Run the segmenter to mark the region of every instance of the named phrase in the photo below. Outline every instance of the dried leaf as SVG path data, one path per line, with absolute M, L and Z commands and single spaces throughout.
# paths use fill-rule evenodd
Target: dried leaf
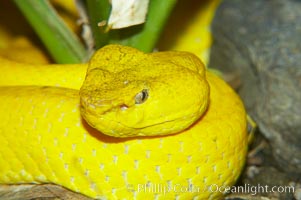
M 144 23 L 147 13 L 148 8 L 149 0 L 111 0 L 112 8 L 112 9 L 111 13 L 109 17 L 108 24 L 111 29 L 118 29 L 128 27 L 135 25 Z

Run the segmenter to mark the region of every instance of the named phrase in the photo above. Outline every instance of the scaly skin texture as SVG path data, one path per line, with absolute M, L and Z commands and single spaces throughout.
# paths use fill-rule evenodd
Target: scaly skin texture
M 244 164 L 247 148 L 246 115 L 242 102 L 232 89 L 223 81 L 208 72 L 203 71 L 199 61 L 193 56 L 187 53 L 167 52 L 147 55 L 130 48 L 112 45 L 105 47 L 105 51 L 99 51 L 92 60 L 88 68 L 88 74 L 101 70 L 102 66 L 96 70 L 93 68 L 102 65 L 114 68 L 135 66 L 121 75 L 129 77 L 128 82 L 134 84 L 130 90 L 126 87 L 112 88 L 112 93 L 105 92 L 109 98 L 118 88 L 121 99 L 128 95 L 134 100 L 136 94 L 140 92 L 141 81 L 134 82 L 131 72 L 136 73 L 138 81 L 140 77 L 151 82 L 158 82 L 165 80 L 159 87 L 149 87 L 149 96 L 143 104 L 125 106 L 129 107 L 124 111 L 117 100 L 116 108 L 104 111 L 104 115 L 110 113 L 118 118 L 118 112 L 131 111 L 132 107 L 140 106 L 139 109 L 148 109 L 143 106 L 152 101 L 159 101 L 158 108 L 164 110 L 160 105 L 166 106 L 166 96 L 169 101 L 169 108 L 175 107 L 180 114 L 192 109 L 186 104 L 186 110 L 180 110 L 177 104 L 184 102 L 189 98 L 198 99 L 199 103 L 190 105 L 197 107 L 197 121 L 191 126 L 182 132 L 165 136 L 118 138 L 104 135 L 95 129 L 90 127 L 88 123 L 98 128 L 93 121 L 85 122 L 80 112 L 86 106 L 90 107 L 85 101 L 89 92 L 86 87 L 86 83 L 91 84 L 89 77 L 79 93 L 87 95 L 80 100 L 78 88 L 85 75 L 83 72 L 87 65 L 69 65 L 65 73 L 61 73 L 57 65 L 51 66 L 40 66 L 26 65 L 26 71 L 22 72 L 22 64 L 1 60 L 0 71 L 4 74 L 0 78 L 0 142 L 0 183 L 8 184 L 27 183 L 42 183 L 51 182 L 92 197 L 100 199 L 191 199 L 216 199 L 222 196 L 222 193 L 210 191 L 210 185 L 215 190 L 217 186 L 230 186 L 235 183 Z M 155 79 L 145 75 L 155 73 L 153 69 L 135 71 L 138 62 L 145 67 L 165 66 L 167 71 L 163 72 L 159 70 Z M 174 84 L 179 84 L 182 91 L 178 99 L 170 99 L 169 90 L 164 91 L 161 87 L 167 88 Z M 185 84 L 190 79 L 202 84 L 201 89 L 207 90 L 207 81 L 211 90 L 207 100 L 199 98 L 199 94 L 206 98 L 206 91 L 198 92 L 200 86 L 194 88 L 194 83 Z M 189 64 L 189 73 L 183 73 L 187 79 L 181 79 L 183 69 L 186 72 L 188 67 L 183 64 Z M 34 85 L 59 85 L 63 87 L 29 86 Z M 97 105 L 92 104 L 92 111 L 97 110 Z M 174 79 L 174 74 L 179 73 L 179 79 Z M 48 76 L 52 77 L 49 82 L 45 82 Z M 165 73 L 164 79 L 160 78 L 161 73 Z M 106 56 L 110 59 L 104 65 Z M 49 74 L 43 74 L 43 67 Z M 78 69 L 78 76 L 72 75 Z M 101 82 L 107 87 L 109 82 Z M 184 117 L 184 127 L 188 125 Z M 189 94 L 190 89 L 195 95 Z M 156 92 L 162 93 L 155 97 Z M 23 76 L 18 73 L 28 73 Z M 177 68 L 182 65 L 184 69 Z M 57 83 L 53 77 L 58 78 Z M 188 92 L 187 96 L 181 94 Z M 85 119 L 90 119 L 84 114 Z M 117 81 L 115 77 L 110 79 Z M 14 80 L 14 76 L 19 77 Z M 164 99 L 161 103 L 160 98 Z M 167 191 L 169 186 L 171 190 Z M 69 87 L 74 89 L 63 88 Z
M 121 137 L 163 135 L 176 133 L 183 130 L 188 127 L 205 112 L 208 104 L 209 91 L 209 87 L 205 77 L 205 70 L 203 65 L 199 59 L 190 53 L 182 52 L 169 52 L 146 54 L 133 48 L 116 45 L 108 45 L 97 52 L 93 57 L 88 68 L 86 78 L 80 90 L 82 109 L 82 114 L 88 123 L 104 134 Z M 142 103 L 141 97 L 145 95 L 145 99 Z

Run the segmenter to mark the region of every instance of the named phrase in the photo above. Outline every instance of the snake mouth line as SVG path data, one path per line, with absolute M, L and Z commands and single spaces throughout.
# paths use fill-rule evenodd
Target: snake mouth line
M 190 127 L 196 119 L 198 115 L 197 113 L 191 113 L 187 115 L 173 117 L 173 119 L 171 114 L 170 118 L 166 116 L 159 117 L 149 121 L 139 121 L 131 123 L 127 123 L 127 121 L 120 120 L 111 116 L 115 116 L 114 113 L 118 114 L 118 112 L 125 112 L 133 107 L 133 105 L 128 105 L 122 101 L 114 105 L 108 104 L 96 105 L 82 99 L 81 103 L 81 107 L 84 119 L 92 126 L 104 134 L 121 137 L 133 137 L 138 136 L 145 137 L 147 134 L 157 136 L 168 135 L 178 133 Z M 181 125 L 174 125 L 178 123 Z
M 163 121 L 161 122 L 150 124 L 142 126 L 130 126 L 123 123 L 119 121 L 117 121 L 113 119 L 102 118 L 103 121 L 106 121 L 109 123 L 113 123 L 118 125 L 119 126 L 123 127 L 126 129 L 131 129 L 137 131 L 145 129 L 162 125 L 168 123 L 174 123 L 178 121 L 181 121 L 187 118 L 192 118 L 195 116 L 192 114 L 190 115 L 189 115 L 181 117 L 168 120 Z M 192 119 L 192 122 L 186 124 L 186 129 L 184 125 L 183 128 L 184 126 L 183 130 L 181 130 L 170 132 L 170 134 L 165 134 L 163 135 L 169 135 L 178 133 L 183 131 L 190 127 L 190 126 L 194 124 Z M 134 136 L 150 137 L 138 133 L 138 134 Z M 157 136 L 161 136 L 164 134 L 161 135 L 157 135 Z M 102 122 L 104 123 L 106 122 Z M 155 134 L 154 136 L 156 136 Z

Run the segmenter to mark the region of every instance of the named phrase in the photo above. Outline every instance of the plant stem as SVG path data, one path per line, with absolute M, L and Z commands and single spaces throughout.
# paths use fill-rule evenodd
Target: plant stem
M 133 26 L 126 28 L 106 31 L 107 26 L 101 27 L 98 26 L 98 23 L 103 21 L 107 22 L 110 14 L 111 6 L 109 3 L 109 0 L 88 0 L 87 2 L 88 12 L 90 17 L 90 21 L 97 49 L 107 44 L 111 43 L 115 43 L 133 47 L 141 50 L 145 52 L 151 52 L 154 48 L 158 39 L 167 20 L 177 0 L 150 0 L 150 2 L 146 21 L 144 24 L 140 25 Z
M 13 0 L 19 8 L 32 26 L 41 39 L 52 56 L 57 63 L 75 63 L 84 62 L 87 57 L 85 49 L 77 37 L 66 25 L 58 15 L 54 9 L 48 1 L 49 0 Z
M 87 3 L 88 14 L 90 19 L 90 23 L 94 39 L 96 49 L 98 49 L 107 44 L 108 44 L 109 37 L 109 33 L 105 30 L 106 26 L 99 26 L 99 23 L 103 22 L 107 23 L 111 9 L 111 5 L 108 0 L 88 0 Z
M 120 38 L 117 40 L 111 40 L 110 43 L 115 43 L 117 42 L 121 44 L 134 47 L 141 50 L 145 52 L 152 52 L 156 44 L 170 14 L 177 1 L 178 0 L 150 0 L 149 8 L 147 18 L 145 23 L 141 25 L 131 27 L 124 29 L 120 29 L 118 34 Z

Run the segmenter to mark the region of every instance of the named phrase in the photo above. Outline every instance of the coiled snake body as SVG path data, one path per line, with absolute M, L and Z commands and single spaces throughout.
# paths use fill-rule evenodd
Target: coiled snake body
M 89 64 L 58 66 L 38 66 L 12 63 L 1 58 L 0 72 L 0 183 L 7 184 L 32 183 L 54 183 L 94 198 L 106 199 L 214 199 L 219 197 L 223 194 L 215 190 L 217 186 L 222 187 L 233 185 L 238 177 L 243 166 L 247 150 L 246 115 L 242 102 L 232 89 L 215 75 L 205 71 L 200 61 L 191 54 L 183 52 L 168 52 L 145 54 L 132 48 L 115 45 L 110 45 L 103 48 L 96 53 Z

